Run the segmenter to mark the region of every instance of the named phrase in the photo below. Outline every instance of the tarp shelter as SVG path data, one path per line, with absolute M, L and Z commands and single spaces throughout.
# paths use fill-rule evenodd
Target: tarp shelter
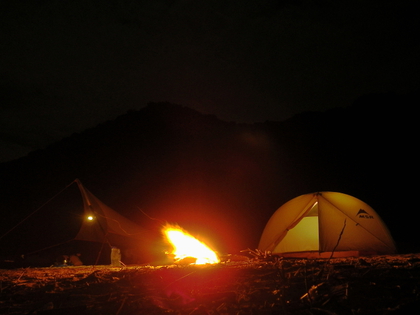
M 1 240 L 6 247 L 21 255 L 22 253 L 28 259 L 36 257 L 42 258 L 43 264 L 52 263 L 50 256 L 60 254 L 70 254 L 78 252 L 82 252 L 82 260 L 87 264 L 110 264 L 110 253 L 113 246 L 121 249 L 123 263 L 140 263 L 149 262 L 154 259 L 160 254 L 156 245 L 156 233 L 140 226 L 123 216 L 106 205 L 87 189 L 86 189 L 77 178 L 60 192 L 6 233 L 7 237 L 1 236 Z M 72 188 L 76 182 L 78 189 Z
M 146 238 L 147 240 L 147 234 L 144 229 L 107 206 L 82 185 L 80 181 L 76 179 L 75 181 L 79 187 L 82 195 L 84 214 L 82 224 L 78 233 L 74 239 L 78 240 L 98 242 L 105 242 L 116 245 L 122 241 L 122 237 L 126 237 L 139 240 Z
M 309 257 L 330 257 L 333 253 L 335 257 L 342 256 L 357 256 L 365 254 L 391 254 L 396 252 L 395 244 L 391 235 L 385 224 L 379 216 L 369 205 L 358 199 L 346 194 L 335 192 L 319 192 L 299 196 L 283 204 L 270 218 L 263 231 L 259 244 L 258 249 L 286 256 Z
M 151 231 L 148 231 L 121 215 L 106 205 L 82 185 L 77 178 L 75 181 L 79 188 L 82 195 L 84 212 L 82 223 L 79 231 L 75 237 L 74 240 L 102 243 L 106 243 L 109 248 L 114 247 L 125 248 L 127 253 L 131 255 L 137 255 L 141 254 L 146 255 L 150 252 L 150 247 L 152 244 Z

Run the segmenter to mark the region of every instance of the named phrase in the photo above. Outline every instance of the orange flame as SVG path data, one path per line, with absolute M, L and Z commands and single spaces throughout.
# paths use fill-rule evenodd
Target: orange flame
M 195 238 L 185 231 L 181 227 L 168 224 L 162 228 L 162 231 L 173 248 L 172 254 L 174 255 L 176 260 L 179 261 L 186 258 L 196 258 L 195 264 L 212 264 L 220 262 L 220 260 L 217 254 L 205 244 Z

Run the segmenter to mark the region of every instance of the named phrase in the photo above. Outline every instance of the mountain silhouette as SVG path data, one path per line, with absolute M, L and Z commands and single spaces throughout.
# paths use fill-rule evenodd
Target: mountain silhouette
M 361 97 L 350 107 L 333 109 L 323 112 L 311 112 L 303 113 L 283 122 L 267 121 L 263 123 L 245 124 L 223 121 L 212 115 L 204 115 L 185 106 L 167 103 L 151 103 L 139 111 L 132 111 L 80 133 L 75 134 L 43 149 L 16 160 L 0 164 L 0 195 L 4 219 L 0 224 L 1 231 L 6 231 L 77 178 L 104 203 L 142 226 L 158 229 L 161 222 L 166 221 L 178 224 L 193 234 L 201 236 L 222 252 L 233 252 L 248 248 L 256 248 L 262 231 L 267 221 L 277 208 L 290 199 L 304 193 L 330 190 L 350 194 L 370 204 L 384 220 L 396 240 L 401 243 L 412 243 L 415 236 L 414 222 L 407 217 L 413 212 L 414 196 L 413 176 L 417 173 L 415 106 L 419 99 L 417 92 L 409 95 L 385 94 L 372 94 Z

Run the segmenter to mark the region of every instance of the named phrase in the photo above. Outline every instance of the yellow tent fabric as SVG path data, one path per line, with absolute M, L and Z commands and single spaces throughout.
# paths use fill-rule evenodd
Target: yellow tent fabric
M 318 192 L 299 196 L 282 205 L 270 218 L 262 234 L 258 249 L 264 251 L 270 251 L 275 254 L 323 252 L 364 252 L 382 254 L 391 254 L 396 252 L 395 243 L 387 227 L 380 217 L 369 205 L 354 197 L 346 194 L 335 192 Z

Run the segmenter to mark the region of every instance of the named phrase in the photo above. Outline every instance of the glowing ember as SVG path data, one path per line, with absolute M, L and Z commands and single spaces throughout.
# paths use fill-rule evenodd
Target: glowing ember
M 177 261 L 183 260 L 188 257 L 191 258 L 196 258 L 195 264 L 211 264 L 220 262 L 217 254 L 206 245 L 195 238 L 178 226 L 167 225 L 162 228 L 162 232 L 173 247 L 172 253 Z

